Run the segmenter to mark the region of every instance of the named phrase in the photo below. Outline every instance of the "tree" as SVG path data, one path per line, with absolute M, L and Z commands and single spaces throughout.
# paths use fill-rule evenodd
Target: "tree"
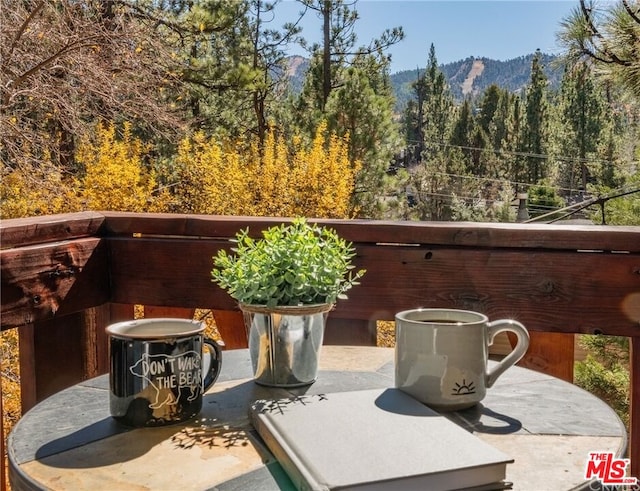
M 283 31 L 268 28 L 269 21 L 271 21 L 275 3 L 266 3 L 260 0 L 252 0 L 251 5 L 252 26 L 251 33 L 253 48 L 252 68 L 260 72 L 260 76 L 254 82 L 252 87 L 253 109 L 256 121 L 256 130 L 261 147 L 264 143 L 268 126 L 268 110 L 267 105 L 277 92 L 283 93 L 286 85 L 285 75 L 285 55 L 283 48 L 290 42 L 296 39 L 296 36 L 302 29 L 291 23 L 284 26 Z
M 322 53 L 315 58 L 320 62 L 321 72 L 321 89 L 318 100 L 319 108 L 323 111 L 332 90 L 341 84 L 341 70 L 352 63 L 353 59 L 363 55 L 382 54 L 386 49 L 404 38 L 404 33 L 401 27 L 397 27 L 385 30 L 379 38 L 373 40 L 366 46 L 356 47 L 357 39 L 355 32 L 355 24 L 359 18 L 356 7 L 357 0 L 349 2 L 342 0 L 299 0 L 306 8 L 316 12 L 320 16 L 322 23 L 323 40 L 321 46 L 314 45 L 310 47 L 311 53 Z
M 268 132 L 263 145 L 253 136 L 244 141 L 229 141 L 223 144 L 201 132 L 181 141 L 176 162 L 177 185 L 173 187 L 176 201 L 175 211 L 194 213 L 250 215 L 261 216 L 304 216 L 338 218 L 352 217 L 351 201 L 355 177 L 359 163 L 352 167 L 348 154 L 348 140 L 328 131 L 326 124 L 321 124 L 311 144 L 300 137 L 294 137 L 289 144 L 273 131 Z
M 620 84 L 630 91 L 636 99 L 640 99 L 640 8 L 635 0 L 623 0 L 613 3 L 606 3 L 604 8 L 599 8 L 595 0 L 579 0 L 579 5 L 562 23 L 562 30 L 558 37 L 565 46 L 568 58 L 574 61 L 587 59 L 594 63 L 603 75 Z
M 530 187 L 528 191 L 529 210 L 532 216 L 533 217 L 549 213 L 565 206 L 564 200 L 558 195 L 556 189 L 544 182 L 540 184 Z M 551 215 L 549 219 L 554 218 Z
M 498 86 L 493 84 L 487 88 L 482 96 L 479 106 L 478 122 L 482 129 L 488 134 L 491 132 L 490 124 L 495 121 L 496 112 L 497 114 L 500 102 L 502 98 L 502 92 Z
M 407 151 L 412 157 L 410 164 L 418 163 L 444 149 L 449 142 L 449 134 L 451 127 L 454 104 L 452 95 L 444 75 L 439 68 L 435 51 L 435 46 L 431 44 L 425 69 L 412 84 L 414 98 L 409 101 L 404 113 L 404 126 L 409 139 Z
M 388 76 L 388 69 L 379 67 L 379 60 L 370 55 L 363 55 L 345 72 L 343 85 L 333 90 L 327 103 L 326 110 L 331 130 L 349 140 L 349 157 L 351 162 L 362 162 L 363 166 L 357 176 L 355 192 L 353 196 L 353 205 L 360 216 L 379 216 L 379 209 L 382 199 L 389 190 L 389 179 L 387 171 L 395 151 L 401 145 L 398 127 L 393 117 L 394 101 Z
M 525 166 L 524 179 L 529 183 L 536 183 L 547 176 L 548 163 L 546 159 L 548 131 L 547 126 L 548 122 L 547 115 L 547 79 L 541 64 L 541 53 L 538 49 L 532 61 L 531 79 L 526 91 L 524 121 L 520 143 L 520 150 L 524 155 L 524 162 Z
M 464 156 L 460 148 L 451 148 L 449 144 L 455 113 L 452 95 L 443 73 L 438 67 L 434 45 L 430 45 L 426 69 L 420 79 L 413 84 L 418 102 L 415 115 L 405 114 L 406 117 L 417 119 L 416 134 L 421 135 L 421 140 L 418 144 L 422 151 L 419 165 L 414 169 L 410 183 L 412 198 L 415 202 L 414 210 L 416 218 L 426 220 L 446 220 L 450 218 L 450 207 L 453 194 L 464 195 L 462 178 L 456 177 L 465 173 L 466 165 Z
M 78 145 L 77 160 L 85 168 L 75 186 L 84 209 L 95 210 L 109 210 L 139 212 L 165 211 L 169 198 L 164 192 L 157 191 L 157 181 L 154 171 L 145 165 L 144 160 L 149 148 L 144 145 L 142 141 L 132 135 L 132 125 L 124 122 L 121 136 L 117 135 L 115 124 L 98 125 L 94 142 L 86 136 Z
M 562 108 L 561 121 L 564 129 L 562 155 L 572 156 L 566 164 L 567 168 L 565 186 L 571 189 L 579 188 L 586 191 L 589 174 L 587 163 L 589 157 L 593 158 L 598 147 L 605 121 L 603 98 L 593 81 L 590 68 L 586 63 L 581 63 L 570 68 L 566 71 L 562 81 L 560 107 Z M 574 172 L 576 160 L 579 164 L 578 173 Z
M 248 0 L 229 2 L 216 2 L 201 0 L 192 7 L 187 18 L 192 28 L 196 28 L 196 33 L 189 41 L 191 48 L 185 52 L 183 76 L 189 87 L 188 103 L 184 109 L 191 109 L 192 128 L 218 134 L 230 138 L 237 138 L 256 133 L 259 142 L 264 143 L 267 131 L 274 119 L 275 106 L 286 90 L 286 61 L 285 48 L 291 42 L 295 41 L 300 29 L 295 23 L 289 23 L 280 28 L 274 28 L 276 1 Z M 176 44 L 185 43 L 184 39 L 176 39 Z
M 472 140 L 472 133 L 473 135 L 475 125 L 469 100 L 465 99 L 457 113 L 457 117 L 453 125 L 450 141 L 451 145 L 459 148 L 467 161 L 466 166 L 467 170 L 472 170 L 472 149 L 473 145 Z
M 49 162 L 64 167 L 64 171 L 73 171 L 76 136 L 90 132 L 98 114 L 107 120 L 126 119 L 155 134 L 174 134 L 182 125 L 181 117 L 167 102 L 168 95 L 180 85 L 173 49 L 165 44 L 155 27 L 158 21 L 151 14 L 125 2 L 22 1 L 2 0 L 0 30 L 0 72 L 2 91 L 0 102 L 0 123 L 3 148 L 0 157 L 4 165 L 12 168 L 23 166 L 26 172 Z
M 367 45 L 358 47 L 355 26 L 358 16 L 355 2 L 346 2 L 342 0 L 300 0 L 305 7 L 320 16 L 324 35 L 323 44 L 309 47 L 312 55 L 302 92 L 293 105 L 296 123 L 302 131 L 312 135 L 323 121 L 328 121 L 330 129 L 350 141 L 349 154 L 353 166 L 357 160 L 362 164 L 357 180 L 353 204 L 360 216 L 378 216 L 388 185 L 387 171 L 396 149 L 400 144 L 398 124 L 393 119 L 394 102 L 389 75 L 389 57 L 383 52 L 392 44 L 402 39 L 403 35 L 401 28 L 386 31 Z

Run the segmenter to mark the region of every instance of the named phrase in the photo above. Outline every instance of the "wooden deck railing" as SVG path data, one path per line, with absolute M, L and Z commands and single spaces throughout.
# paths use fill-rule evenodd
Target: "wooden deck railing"
M 511 317 L 522 321 L 532 333 L 532 345 L 522 364 L 571 380 L 573 363 L 573 333 L 593 333 L 628 336 L 631 342 L 631 433 L 629 442 L 634 477 L 640 475 L 640 227 L 375 221 L 365 220 L 318 220 L 335 228 L 341 236 L 354 243 L 357 251 L 356 266 L 368 269 L 360 285 L 330 313 L 325 342 L 336 344 L 375 344 L 377 320 L 392 320 L 397 311 L 417 307 L 451 307 L 481 311 L 493 319 Z M 239 230 L 249 227 L 252 235 L 283 220 L 270 218 L 85 212 L 81 213 L 4 221 L 0 223 L 1 257 L 1 328 L 19 330 L 23 410 L 62 388 L 108 370 L 105 325 L 133 316 L 132 305 L 143 305 L 161 315 L 170 307 L 189 312 L 196 308 L 212 309 L 220 332 L 228 349 L 247 345 L 241 317 L 232 299 L 210 281 L 211 258 Z

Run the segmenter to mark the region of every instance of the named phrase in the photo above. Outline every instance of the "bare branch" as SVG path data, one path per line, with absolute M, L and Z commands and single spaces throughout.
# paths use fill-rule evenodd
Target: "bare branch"
M 636 23 L 640 24 L 640 16 L 638 15 L 640 12 L 640 7 L 633 11 L 627 0 L 622 0 L 622 3 L 625 9 L 629 15 Z
M 9 49 L 7 53 L 2 56 L 3 63 L 2 64 L 4 67 L 6 60 L 10 59 L 17 44 L 20 38 L 29 25 L 32 21 L 45 6 L 45 2 L 41 0 L 36 6 L 30 14 L 19 27 L 9 45 Z

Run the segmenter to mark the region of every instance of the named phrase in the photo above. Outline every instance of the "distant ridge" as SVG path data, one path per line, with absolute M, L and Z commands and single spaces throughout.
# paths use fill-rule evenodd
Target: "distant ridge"
M 531 73 L 531 65 L 534 54 L 524 56 L 504 61 L 495 60 L 488 58 L 480 58 L 470 57 L 456 62 L 440 65 L 440 69 L 448 80 L 451 90 L 457 102 L 461 102 L 466 97 L 472 97 L 483 93 L 490 85 L 494 84 L 515 93 L 527 86 L 530 81 Z M 414 96 L 411 85 L 424 72 L 424 68 L 413 70 L 406 70 L 395 73 L 390 76 L 392 85 L 396 96 L 398 109 L 404 108 L 408 100 Z M 543 69 L 549 80 L 549 84 L 552 89 L 559 88 L 563 70 L 559 57 L 542 53 L 541 58 Z
M 472 97 L 480 95 L 492 84 L 516 93 L 526 87 L 530 80 L 531 74 L 531 65 L 534 53 L 504 61 L 495 60 L 484 57 L 470 57 L 454 62 L 440 65 L 440 69 L 448 80 L 453 96 L 458 103 L 462 102 L 465 97 Z M 414 97 L 411 85 L 424 71 L 424 66 L 413 70 L 406 70 L 394 73 L 390 75 L 391 82 L 397 102 L 396 110 L 401 111 L 409 100 Z M 287 73 L 289 77 L 291 90 L 296 94 L 301 90 L 305 74 L 309 66 L 309 60 L 299 56 L 288 57 L 288 66 Z M 563 70 L 559 57 L 542 53 L 541 58 L 543 68 L 549 80 L 550 89 L 559 88 Z
M 483 73 L 485 65 L 482 59 L 478 60 L 474 60 L 471 68 L 467 75 L 466 79 L 462 82 L 461 86 L 462 94 L 465 95 L 469 94 L 473 92 L 473 84 L 475 79 Z

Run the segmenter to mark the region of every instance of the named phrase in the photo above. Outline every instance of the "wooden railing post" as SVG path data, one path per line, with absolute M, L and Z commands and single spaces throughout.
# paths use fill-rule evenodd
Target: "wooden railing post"
M 96 376 L 108 370 L 106 335 L 102 326 L 109 320 L 108 305 L 52 319 L 22 326 L 19 329 L 20 366 L 21 380 L 21 401 L 22 413 L 26 412 L 38 402 L 52 394 L 82 380 Z
M 629 438 L 629 457 L 631 460 L 631 475 L 640 480 L 640 383 L 640 336 L 630 337 L 630 391 Z
M 172 307 L 156 306 L 150 306 L 144 305 L 144 318 L 157 318 L 166 317 L 170 318 L 193 319 L 195 313 L 195 309 L 191 308 Z
M 18 328 L 19 350 L 20 389 L 21 403 L 21 411 L 23 414 L 37 403 L 36 387 L 37 380 L 36 373 L 36 351 L 34 345 L 34 324 L 27 324 Z
M 246 331 L 243 314 L 239 311 L 223 310 L 211 310 L 219 333 L 225 345 L 225 349 L 237 349 L 246 348 L 248 345 Z
M 2 378 L 2 374 L 0 370 L 0 489 L 7 489 L 7 478 L 5 469 L 6 467 L 5 439 L 4 428 L 4 416 L 3 403 Z
M 540 332 L 531 331 L 530 333 L 530 345 L 528 350 L 523 358 L 518 364 L 523 367 L 533 369 L 559 378 L 573 384 L 574 369 L 575 334 Z M 508 334 L 512 348 L 516 343 L 515 335 Z
M 344 345 L 346 344 L 364 346 L 375 346 L 377 341 L 377 336 L 376 321 L 363 320 L 359 319 L 350 319 L 334 318 L 329 313 L 324 338 L 324 344 L 335 345 Z

